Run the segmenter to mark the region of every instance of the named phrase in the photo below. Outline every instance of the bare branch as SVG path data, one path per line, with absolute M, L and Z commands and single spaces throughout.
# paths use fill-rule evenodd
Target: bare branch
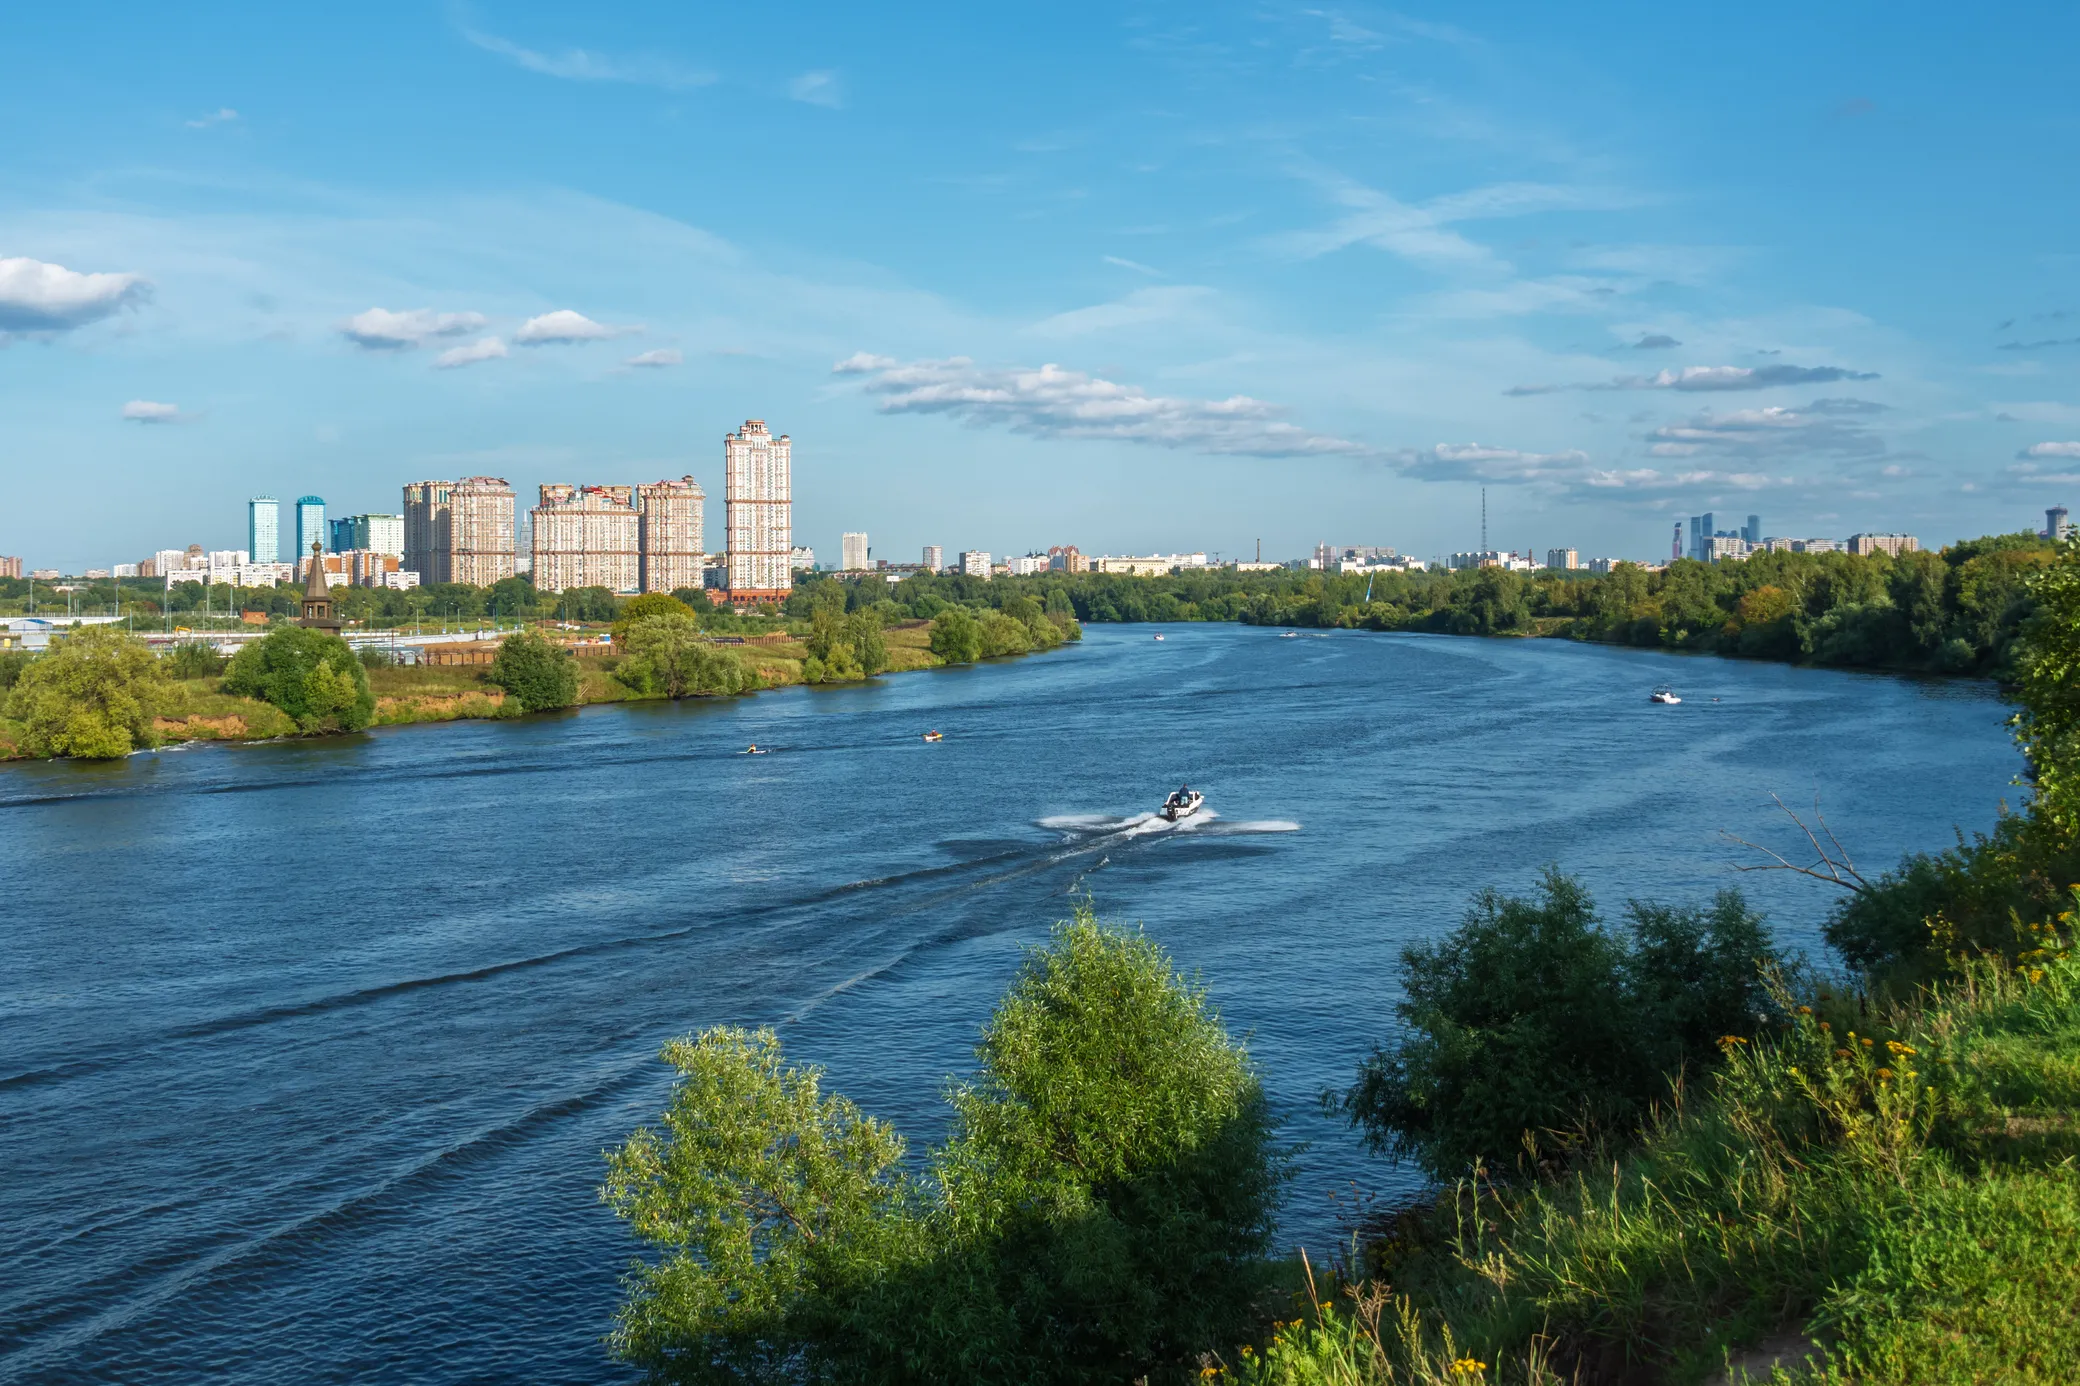
M 1772 801 L 1799 828 L 1814 852 L 1816 860 L 1807 866 L 1795 863 L 1772 849 L 1740 838 L 1722 830 L 1721 837 L 1769 858 L 1769 862 L 1735 866 L 1736 871 L 1789 871 L 1833 884 L 1856 893 L 1869 893 L 1874 887 L 1855 867 L 1849 855 L 1821 813 L 1817 793 L 1813 811 L 1819 834 L 1772 792 Z M 1827 841 L 1823 846 L 1819 833 L 1825 833 Z

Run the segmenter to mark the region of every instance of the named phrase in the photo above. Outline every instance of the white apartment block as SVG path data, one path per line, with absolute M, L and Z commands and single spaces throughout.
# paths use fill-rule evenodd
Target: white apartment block
M 868 535 L 864 532 L 845 532 L 841 538 L 841 569 L 847 571 L 861 571 L 870 567 Z
M 540 503 L 532 512 L 532 580 L 538 591 L 557 592 L 576 587 L 599 586 L 617 593 L 635 593 L 640 587 L 640 519 L 633 502 L 633 488 L 625 486 L 574 486 L 566 484 L 545 484 L 540 487 Z
M 1047 571 L 1049 567 L 1049 560 L 1046 554 L 1030 554 L 1008 557 L 1005 564 L 1010 576 L 1022 576 L 1031 575 Z
M 763 420 L 748 419 L 738 431 L 725 436 L 726 508 L 726 548 L 728 555 L 728 586 L 733 600 L 783 599 L 792 589 L 791 472 L 791 440 L 788 435 L 772 436 Z
M 928 545 L 923 547 L 922 554 L 922 566 L 929 572 L 936 573 L 942 570 L 944 566 L 944 553 L 943 546 L 937 545 Z
M 670 592 L 682 588 L 701 588 L 704 584 L 704 491 L 690 474 L 677 481 L 665 480 L 635 487 L 635 501 L 639 519 L 638 545 L 641 589 L 646 592 Z
M 992 555 L 987 551 L 963 551 L 960 556 L 960 571 L 962 575 L 987 579 L 991 576 L 992 566 Z
M 504 479 L 483 476 L 466 478 L 454 485 L 450 494 L 445 568 L 447 581 L 485 587 L 514 575 L 516 503 L 513 490 Z

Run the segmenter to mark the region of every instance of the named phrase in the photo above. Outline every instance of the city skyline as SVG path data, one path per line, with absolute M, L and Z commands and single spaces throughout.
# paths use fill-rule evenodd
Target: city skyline
M 1306 550 L 1333 514 L 1349 532 L 1432 553 L 1471 547 L 1480 484 L 1497 537 L 1653 557 L 1683 515 L 1762 509 L 1793 533 L 1894 526 L 1939 544 L 2072 499 L 2080 447 L 2080 266 L 2065 248 L 2076 192 L 2031 172 L 2056 163 L 2077 100 L 2056 63 L 2080 29 L 2069 10 L 1924 17 L 1903 43 L 1875 45 L 1849 15 L 1691 12 L 1663 25 L 1505 5 L 1432 14 L 1195 9 L 1189 42 L 1162 12 L 950 16 L 691 12 L 641 5 L 607 16 L 528 8 L 299 16 L 293 30 L 256 38 L 220 9 L 182 15 L 118 6 L 134 42 L 103 53 L 80 14 L 50 9 L 20 16 L 0 118 L 45 134 L 0 152 L 0 457 L 18 502 L 0 517 L 0 550 L 71 568 L 150 548 L 169 525 L 213 547 L 241 541 L 210 495 L 323 495 L 345 513 L 385 510 L 402 476 L 502 475 L 523 495 L 558 477 L 701 475 L 714 429 L 749 415 L 783 419 L 804 440 L 795 529 L 825 538 L 864 529 L 890 554 L 941 541 L 1019 548 L 1075 533 L 1096 549 Z M 75 471 L 137 501 L 86 517 L 62 503 Z M 349 74 L 358 63 L 415 74 L 383 103 Z M 738 58 L 790 53 L 792 73 Z M 1779 14 L 1801 43 L 1767 42 Z

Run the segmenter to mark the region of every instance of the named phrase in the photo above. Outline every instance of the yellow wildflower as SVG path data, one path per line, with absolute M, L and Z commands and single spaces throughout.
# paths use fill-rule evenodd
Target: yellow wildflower
M 1888 1067 L 1881 1067 L 1876 1070 L 1876 1075 L 1880 1081 L 1889 1081 L 1893 1076 L 1893 1070 Z
M 1450 1370 L 1456 1374 L 1470 1374 L 1484 1371 L 1487 1364 L 1472 1358 L 1468 1357 L 1454 1360 L 1450 1365 Z
M 2032 983 L 2036 983 L 2041 982 L 2045 974 L 2043 968 L 2031 968 L 2029 972 L 2029 976 Z
M 1859 1043 L 1864 1047 L 1868 1048 L 1872 1047 L 1874 1042 L 1869 1038 L 1862 1038 Z
M 1895 1056 L 1912 1056 L 1918 1053 L 1913 1047 L 1897 1041 L 1887 1041 L 1886 1048 Z
M 1722 1049 L 1730 1050 L 1736 1046 L 1748 1044 L 1748 1040 L 1742 1036 L 1734 1035 L 1722 1035 L 1718 1042 Z

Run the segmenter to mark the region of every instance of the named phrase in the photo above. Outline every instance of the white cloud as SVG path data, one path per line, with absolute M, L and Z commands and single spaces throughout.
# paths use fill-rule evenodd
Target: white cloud
M 415 348 L 437 338 L 459 336 L 483 327 L 487 321 L 483 315 L 473 312 L 438 313 L 430 309 L 396 311 L 374 307 L 347 319 L 338 329 L 347 339 L 364 348 L 374 350 L 402 350 Z
M 185 121 L 187 128 L 198 129 L 207 128 L 215 125 L 237 121 L 240 117 L 239 113 L 232 108 L 224 107 L 198 118 Z
M 1064 338 L 1174 321 L 1201 313 L 1215 296 L 1212 289 L 1201 286 L 1153 286 L 1137 289 L 1117 300 L 1057 314 L 1031 325 L 1026 331 L 1035 336 Z
M 1155 278 L 1166 277 L 1161 271 L 1132 260 L 1112 255 L 1101 256 L 1103 263 L 1131 270 Z
M 1597 391 L 1616 390 L 1672 390 L 1680 392 L 1714 392 L 1747 391 L 1792 386 L 1878 379 L 1877 374 L 1830 366 L 1810 367 L 1785 364 L 1755 367 L 1723 366 L 1695 366 L 1662 370 L 1653 375 L 1620 376 L 1606 383 L 1581 383 L 1567 386 L 1551 385 L 1515 386 L 1503 392 L 1511 396 L 1538 395 L 1565 389 Z
M 1315 178 L 1349 214 L 1321 230 L 1287 233 L 1272 239 L 1273 246 L 1303 258 L 1314 258 L 1362 243 L 1434 268 L 1507 269 L 1506 265 L 1488 249 L 1450 228 L 1454 223 L 1505 218 L 1561 210 L 1611 210 L 1632 205 L 1637 199 L 1622 193 L 1522 182 L 1503 183 L 1443 196 L 1419 205 L 1406 204 L 1386 193 L 1337 175 Z
M 1758 459 L 1821 455 L 1864 458 L 1884 455 L 1887 445 L 1860 420 L 1884 411 L 1884 407 L 1855 399 L 1817 400 L 1802 408 L 1769 407 L 1718 413 L 1707 410 L 1684 422 L 1655 429 L 1648 436 L 1650 455 L 1671 458 L 1704 455 Z
M 499 337 L 491 336 L 466 345 L 451 348 L 437 357 L 434 363 L 437 368 L 446 369 L 461 367 L 488 360 L 505 358 L 510 354 L 506 345 Z
M 528 319 L 514 335 L 515 342 L 524 345 L 566 344 L 607 339 L 643 331 L 640 326 L 612 326 L 596 322 L 572 310 L 557 310 Z
M 681 365 L 683 360 L 682 353 L 676 348 L 660 348 L 641 353 L 626 359 L 622 364 L 629 367 L 650 368 L 661 368 Z
M 1278 407 L 1240 394 L 1223 400 L 1165 397 L 1051 364 L 1033 368 L 986 369 L 963 357 L 905 362 L 859 353 L 833 367 L 835 373 L 865 376 L 865 390 L 882 397 L 883 413 L 945 413 L 976 427 L 1002 427 L 1025 436 L 1130 442 L 1216 454 L 1280 458 L 1377 455 L 1372 448 L 1351 440 L 1312 432 L 1282 419 Z
M 123 419 L 144 424 L 158 424 L 178 422 L 184 417 L 176 404 L 142 400 L 133 400 L 125 403 L 120 412 Z
M 2048 441 L 2034 444 L 2022 450 L 2018 455 L 2021 459 L 2042 459 L 2046 458 L 2069 459 L 2080 459 L 2080 441 Z
M 1544 490 L 1590 496 L 1618 491 L 1659 492 L 1710 486 L 1749 490 L 1793 483 L 1791 478 L 1772 477 L 1759 472 L 1695 469 L 1668 471 L 1653 467 L 1616 468 L 1596 466 L 1588 454 L 1575 449 L 1546 453 L 1470 444 L 1439 444 L 1427 450 L 1405 453 L 1400 460 L 1402 470 L 1422 480 L 1528 484 Z
M 570 80 L 617 82 L 677 89 L 708 85 L 716 80 L 713 73 L 684 67 L 647 54 L 629 58 L 615 57 L 573 47 L 553 54 L 529 49 L 498 36 L 465 27 L 460 32 L 472 45 L 506 58 L 527 71 Z
M 149 282 L 135 273 L 83 273 L 25 257 L 0 258 L 0 333 L 63 331 L 83 326 L 146 300 L 150 294 Z
M 792 100 L 837 109 L 843 105 L 843 91 L 835 73 L 827 70 L 803 72 L 788 83 L 787 93 Z

